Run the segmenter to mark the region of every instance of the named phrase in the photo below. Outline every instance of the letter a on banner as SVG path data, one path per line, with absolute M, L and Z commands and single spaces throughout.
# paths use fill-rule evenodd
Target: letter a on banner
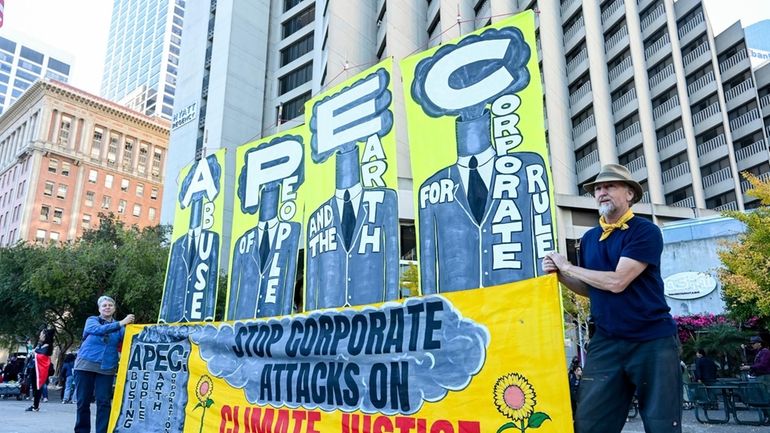
M 237 174 L 231 239 L 233 239 L 226 320 L 239 320 L 292 314 L 298 255 L 301 239 L 303 208 L 299 191 L 304 179 L 304 146 L 307 129 L 304 125 L 276 135 L 245 144 L 237 149 L 236 166 Z
M 535 44 L 533 11 L 527 11 L 469 35 L 402 61 L 417 224 L 420 282 L 423 295 L 492 286 L 541 276 L 540 259 L 555 248 L 556 236 L 553 191 L 543 124 L 542 95 Z
M 221 232 L 222 234 L 224 200 L 222 192 L 224 181 L 224 166 L 225 148 L 215 153 L 199 160 L 181 170 L 179 177 L 179 189 L 172 236 L 172 241 L 160 312 L 159 321 L 167 323 L 205 321 L 213 321 L 216 303 Z

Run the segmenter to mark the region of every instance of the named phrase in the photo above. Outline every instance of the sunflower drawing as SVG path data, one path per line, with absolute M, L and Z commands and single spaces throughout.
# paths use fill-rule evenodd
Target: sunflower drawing
M 535 406 L 537 402 L 535 389 L 523 375 L 514 372 L 505 375 L 499 378 L 495 383 L 493 392 L 495 406 L 500 413 L 513 421 L 504 424 L 498 429 L 497 433 L 513 428 L 523 432 L 528 428 L 538 428 L 542 425 L 544 421 L 549 420 L 550 416 L 543 412 L 535 412 Z
M 213 391 L 213 381 L 207 374 L 200 377 L 195 389 L 195 394 L 198 402 L 193 409 L 202 408 L 202 414 L 199 432 L 203 431 L 204 420 L 206 409 L 212 406 L 214 402 L 210 397 Z

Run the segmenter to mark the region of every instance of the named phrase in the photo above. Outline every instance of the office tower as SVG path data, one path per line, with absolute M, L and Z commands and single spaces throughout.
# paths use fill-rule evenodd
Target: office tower
M 745 209 L 757 205 L 757 200 L 744 194 L 747 186 L 738 173 L 746 171 L 765 176 L 770 170 L 767 142 L 770 108 L 770 68 L 751 69 L 742 28 L 738 23 L 714 36 L 701 0 L 458 0 L 381 0 L 363 3 L 340 0 L 275 0 L 268 2 L 220 0 L 188 7 L 185 32 L 208 37 L 184 42 L 175 110 L 181 119 L 172 129 L 168 172 L 175 173 L 207 149 L 234 148 L 248 141 L 300 124 L 306 99 L 389 56 L 398 60 L 529 8 L 536 11 L 538 45 L 533 52 L 539 57 L 544 84 L 547 132 L 558 210 L 560 244 L 572 247 L 586 229 L 597 224 L 594 200 L 583 192 L 582 185 L 594 179 L 603 163 L 624 163 L 644 187 L 644 199 L 634 209 L 659 223 L 708 214 L 725 209 Z M 399 193 L 401 220 L 413 218 L 411 184 L 405 127 L 397 127 L 399 152 Z M 172 220 L 174 203 L 169 194 L 163 208 L 163 221 Z M 226 186 L 230 214 L 234 177 L 231 170 Z M 397 107 L 396 123 L 404 126 L 403 110 Z M 400 108 L 403 96 L 396 85 L 395 105 Z M 234 150 L 227 165 L 234 167 Z
M 4 112 L 36 81 L 42 78 L 55 80 L 66 83 L 69 78 L 72 63 L 71 55 L 41 43 L 33 41 L 28 37 L 13 34 L 3 30 L 0 40 L 0 113 Z
M 85 229 L 98 226 L 98 213 L 113 213 L 128 225 L 149 226 L 158 224 L 163 182 L 169 121 L 147 116 L 65 84 L 49 80 L 40 80 L 31 86 L 0 118 L 0 233 L 0 246 L 12 245 L 19 241 L 68 241 L 80 237 Z
M 171 118 L 173 107 L 185 9 L 185 0 L 114 0 L 101 89 L 101 96 L 125 105 L 132 109 L 148 115 L 158 115 L 167 119 Z

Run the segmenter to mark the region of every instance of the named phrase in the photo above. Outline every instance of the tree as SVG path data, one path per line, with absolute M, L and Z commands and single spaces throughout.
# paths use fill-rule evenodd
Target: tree
M 419 274 L 417 265 L 413 263 L 409 263 L 407 268 L 404 272 L 401 277 L 402 297 L 411 297 L 420 295 L 419 278 Z M 407 292 L 409 294 L 402 295 Z
M 42 324 L 57 327 L 57 344 L 63 354 L 80 341 L 86 318 L 98 312 L 96 301 L 100 295 L 108 294 L 118 301 L 118 317 L 128 313 L 136 314 L 138 323 L 153 323 L 157 320 L 168 256 L 168 245 L 166 238 L 169 228 L 165 226 L 144 228 L 128 227 L 112 215 L 101 215 L 98 228 L 87 230 L 81 238 L 72 242 L 48 245 L 21 243 L 9 248 L 0 249 L 0 303 L 3 307 L 0 317 L 0 339 L 7 343 L 22 341 L 29 336 L 36 336 Z
M 5 346 L 9 346 L 24 342 L 29 337 L 35 336 L 44 322 L 43 316 L 44 308 L 43 302 L 30 286 L 28 276 L 45 261 L 45 250 L 38 245 L 20 244 L 12 248 L 0 248 L 0 314 L 0 340 Z
M 737 219 L 746 225 L 746 232 L 740 235 L 737 241 L 724 244 L 726 248 L 718 253 L 725 267 L 718 272 L 723 286 L 723 296 L 730 314 L 739 321 L 744 321 L 757 316 L 766 327 L 770 322 L 770 182 L 744 172 L 744 176 L 753 187 L 746 193 L 760 199 L 760 207 L 747 213 L 735 212 L 725 212 L 726 215 Z
M 562 296 L 562 303 L 564 312 L 567 320 L 573 324 L 578 334 L 578 350 L 584 351 L 586 343 L 588 339 L 590 311 L 590 302 L 589 298 L 577 294 L 567 288 L 561 284 Z

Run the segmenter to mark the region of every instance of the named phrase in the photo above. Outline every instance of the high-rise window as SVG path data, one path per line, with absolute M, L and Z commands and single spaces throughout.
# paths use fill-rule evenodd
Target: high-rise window
M 89 214 L 83 214 L 82 218 L 81 227 L 84 229 L 90 229 L 91 225 L 91 215 Z
M 58 185 L 57 194 L 57 198 L 62 199 L 66 199 L 67 192 L 68 190 L 68 186 L 64 184 L 60 184 Z
M 142 143 L 140 146 L 137 164 L 137 171 L 141 174 L 146 174 L 146 169 L 148 153 L 148 144 Z
M 103 136 L 103 130 L 97 127 L 94 131 L 92 139 L 91 148 L 90 154 L 92 159 L 99 159 L 101 155 Z
M 71 119 L 69 118 L 63 117 L 60 126 L 58 141 L 60 145 L 65 146 L 69 144 L 71 125 Z
M 280 120 L 285 121 L 290 120 L 304 113 L 304 109 L 305 103 L 310 99 L 311 93 L 307 92 L 299 96 L 290 100 L 283 104 L 282 114 Z
M 284 12 L 287 11 L 301 2 L 303 0 L 284 0 Z
M 133 209 L 133 216 L 138 217 L 141 215 L 141 205 L 139 204 L 134 204 Z
M 313 22 L 315 13 L 315 9 L 314 5 L 297 14 L 286 21 L 282 25 L 282 37 L 285 38 L 309 24 Z
M 112 188 L 114 177 L 113 175 L 109 174 L 108 173 L 105 177 L 105 182 L 104 184 L 105 188 Z
M 48 221 L 49 218 L 50 208 L 49 206 L 43 205 L 41 208 L 40 216 L 40 220 L 43 221 Z
M 43 194 L 46 196 L 53 196 L 54 182 L 48 181 L 46 181 L 44 185 L 44 189 Z
M 94 202 L 95 194 L 95 192 L 91 191 L 87 191 L 86 194 L 85 201 L 85 205 L 88 207 L 92 207 Z
M 284 66 L 289 63 L 309 52 L 312 51 L 314 42 L 314 33 L 313 31 L 280 51 L 281 59 L 280 66 Z
M 128 169 L 132 168 L 133 156 L 133 150 L 134 144 L 133 140 L 125 139 L 124 149 L 122 163 L 124 169 Z
M 153 153 L 152 170 L 152 175 L 156 177 L 160 176 L 162 160 L 163 156 L 163 151 L 159 149 L 155 149 Z
M 64 176 L 69 176 L 71 167 L 70 163 L 66 162 L 62 162 L 61 171 L 61 175 Z
M 108 164 L 114 165 L 117 160 L 119 137 L 115 135 L 111 135 L 108 147 L 107 160 Z
M 56 224 L 61 224 L 62 220 L 63 213 L 63 209 L 59 208 L 55 208 L 53 214 L 53 223 Z
M 312 78 L 312 72 L 313 66 L 312 61 L 290 72 L 279 79 L 279 93 L 284 94 L 293 89 L 305 83 L 309 82 Z
M 56 159 L 50 159 L 48 165 L 48 172 L 56 174 L 58 170 L 58 160 Z

